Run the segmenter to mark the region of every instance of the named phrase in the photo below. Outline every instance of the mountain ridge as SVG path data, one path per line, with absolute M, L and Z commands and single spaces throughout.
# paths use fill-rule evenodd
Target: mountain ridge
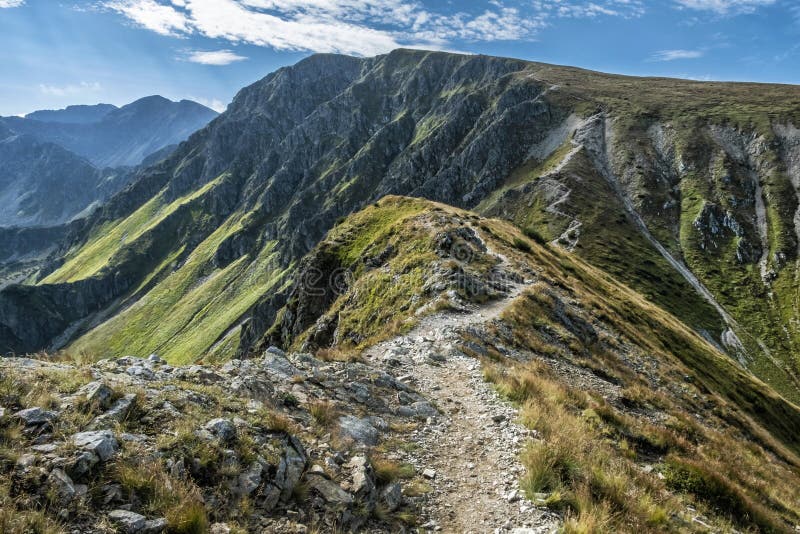
M 232 351 L 247 351 L 271 324 L 292 282 L 288 272 L 339 218 L 391 192 L 425 197 L 507 218 L 549 241 L 555 241 L 627 283 L 722 346 L 725 322 L 643 235 L 635 220 L 639 216 L 655 240 L 684 263 L 738 321 L 747 365 L 787 394 L 792 394 L 793 295 L 794 227 L 793 198 L 779 193 L 792 187 L 786 173 L 785 143 L 771 125 L 800 123 L 800 88 L 765 84 L 756 95 L 746 85 L 622 77 L 510 59 L 400 50 L 387 55 L 361 59 L 330 55 L 313 56 L 292 67 L 283 68 L 239 92 L 227 112 L 142 176 L 70 237 L 65 266 L 42 274 L 47 283 L 66 283 L 77 275 L 90 284 L 118 288 L 102 298 L 110 318 L 171 276 L 165 265 L 175 265 L 186 284 L 201 273 L 224 273 L 228 286 L 247 293 L 248 311 L 213 329 L 207 348 L 224 338 L 238 338 Z M 136 227 L 137 210 L 160 194 L 153 206 L 170 229 L 145 231 L 141 243 L 109 247 L 96 240 L 94 260 L 101 270 L 82 272 L 74 267 L 90 257 L 79 246 L 112 227 Z M 129 345 L 136 330 L 122 333 L 127 312 L 101 323 L 90 319 L 76 331 L 92 334 L 77 345 L 99 349 L 89 338 L 118 338 L 119 346 Z M 757 220 L 752 175 L 762 160 L 777 162 L 765 168 L 763 190 L 769 225 L 766 243 Z M 749 163 L 727 140 L 752 136 L 774 136 Z M 776 296 L 775 305 L 731 291 L 728 280 L 739 280 L 757 294 L 768 284 Z M 573 115 L 585 119 L 598 113 L 603 112 L 602 127 L 591 127 L 580 140 L 568 125 Z M 567 156 L 574 144 L 594 143 L 590 136 L 600 136 L 603 155 L 587 150 Z M 778 275 L 773 282 L 763 282 L 757 263 L 767 249 L 767 268 Z M 719 276 L 710 266 L 722 256 L 727 276 Z M 271 277 L 253 261 L 271 257 Z M 607 166 L 618 176 L 618 188 L 608 185 Z M 709 180 L 702 168 L 711 164 L 702 154 L 715 154 Z M 266 286 L 251 287 L 250 276 L 270 280 Z M 503 190 L 502 202 L 481 204 Z M 171 342 L 186 338 L 179 328 Z M 116 284 L 107 283 L 119 267 Z M 595 200 L 602 199 L 606 210 L 599 210 Z M 767 345 L 770 359 L 756 341 Z M 742 201 L 728 205 L 728 197 Z

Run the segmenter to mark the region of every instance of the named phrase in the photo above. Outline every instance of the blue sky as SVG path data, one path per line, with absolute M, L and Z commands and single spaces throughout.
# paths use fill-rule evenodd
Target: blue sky
M 501 55 L 625 74 L 671 76 L 704 79 L 800 83 L 800 0 L 495 0 L 491 1 L 359 0 L 0 0 L 0 115 L 24 114 L 36 109 L 64 107 L 69 104 L 106 102 L 121 105 L 146 95 L 159 94 L 172 99 L 190 98 L 221 110 L 241 88 L 281 66 L 291 64 L 314 52 L 336 52 L 370 56 L 402 46 Z

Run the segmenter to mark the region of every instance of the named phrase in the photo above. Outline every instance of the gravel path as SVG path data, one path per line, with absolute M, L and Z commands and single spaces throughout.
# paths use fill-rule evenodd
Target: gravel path
M 480 363 L 456 350 L 459 329 L 487 322 L 497 317 L 525 287 L 513 286 L 507 297 L 465 313 L 445 312 L 427 317 L 411 332 L 370 348 L 365 354 L 375 363 L 387 367 L 436 405 L 442 412 L 441 416 L 429 419 L 411 438 L 420 446 L 411 459 L 433 488 L 423 512 L 428 530 L 465 533 L 514 532 L 518 534 L 556 532 L 561 522 L 559 516 L 533 505 L 519 490 L 519 480 L 525 471 L 519 460 L 520 450 L 531 433 L 516 422 L 517 410 L 504 400 L 483 380 Z

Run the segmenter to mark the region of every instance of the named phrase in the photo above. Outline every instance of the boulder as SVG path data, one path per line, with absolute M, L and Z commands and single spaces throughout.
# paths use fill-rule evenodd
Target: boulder
M 263 468 L 260 462 L 254 461 L 249 468 L 238 476 L 236 483 L 232 490 L 235 493 L 242 496 L 247 496 L 254 492 L 261 485 Z
M 237 432 L 236 427 L 231 420 L 222 418 L 216 418 L 209 421 L 203 428 L 210 433 L 213 438 L 225 443 L 233 441 L 236 437 Z
M 301 448 L 297 448 L 291 443 L 286 446 L 275 476 L 275 483 L 281 490 L 280 497 L 281 501 L 286 502 L 289 500 L 295 487 L 300 480 L 306 465 L 306 458 L 304 452 Z
M 19 420 L 27 426 L 37 426 L 47 424 L 57 419 L 58 415 L 56 412 L 47 410 L 37 407 L 31 407 L 33 408 L 24 409 L 17 412 L 13 415 L 14 418 Z
M 353 496 L 342 488 L 336 483 L 318 475 L 313 474 L 309 474 L 304 478 L 310 490 L 318 493 L 329 505 L 351 505 L 354 501 Z
M 119 526 L 121 531 L 127 534 L 136 534 L 143 531 L 147 520 L 145 516 L 131 511 L 118 509 L 111 511 L 108 515 L 109 519 L 114 523 Z
M 80 451 L 71 461 L 67 470 L 70 476 L 76 479 L 80 478 L 91 471 L 93 467 L 99 463 L 99 459 L 98 456 L 91 452 L 85 451 Z
M 349 488 L 352 493 L 358 497 L 365 499 L 370 499 L 375 491 L 374 475 L 373 470 L 366 457 L 362 456 L 355 456 L 344 466 L 351 469 L 351 477 L 352 481 Z
M 153 380 L 155 377 L 155 373 L 150 369 L 146 367 L 139 365 L 135 365 L 126 369 L 126 373 L 131 376 L 136 378 L 140 378 L 144 380 Z
M 108 430 L 96 430 L 77 433 L 72 436 L 72 441 L 78 448 L 96 455 L 103 462 L 107 461 L 116 451 L 118 447 L 118 443 L 112 432 Z
M 379 433 L 377 429 L 366 420 L 348 415 L 346 415 L 339 418 L 339 424 L 341 432 L 344 437 L 352 439 L 357 444 L 371 446 L 378 444 Z
M 114 391 L 102 381 L 94 381 L 84 386 L 78 390 L 78 394 L 83 396 L 89 404 L 95 404 L 103 410 L 107 410 L 113 401 Z
M 108 516 L 110 520 L 118 526 L 120 531 L 129 534 L 159 534 L 167 529 L 168 523 L 165 518 L 160 518 L 148 520 L 143 515 L 127 510 L 118 509 L 110 512 Z
M 54 468 L 48 476 L 48 484 L 53 496 L 61 506 L 66 506 L 76 495 L 76 488 L 71 478 L 60 468 Z
M 403 498 L 401 486 L 399 483 L 395 482 L 386 486 L 381 493 L 381 500 L 389 512 L 392 512 L 396 510 L 401 506 Z
M 133 393 L 129 393 L 119 399 L 103 414 L 97 417 L 92 424 L 93 427 L 103 426 L 112 421 L 121 422 L 126 418 L 134 404 L 137 395 Z

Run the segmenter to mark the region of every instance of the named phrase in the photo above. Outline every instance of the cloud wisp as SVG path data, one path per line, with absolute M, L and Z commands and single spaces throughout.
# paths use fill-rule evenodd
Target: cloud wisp
M 190 62 L 206 65 L 217 66 L 222 66 L 245 60 L 248 58 L 227 49 L 222 50 L 214 50 L 210 51 L 198 50 L 191 50 L 186 53 L 185 59 Z
M 662 50 L 656 52 L 650 56 L 650 61 L 664 62 L 687 59 L 696 59 L 704 56 L 704 51 L 698 50 L 672 49 L 674 50 Z
M 86 82 L 85 81 L 75 84 L 57 85 L 45 84 L 43 83 L 38 86 L 40 92 L 45 95 L 60 97 L 90 93 L 95 93 L 102 90 L 101 84 L 97 82 Z
M 675 0 L 678 6 L 684 8 L 702 11 L 710 11 L 722 15 L 740 14 L 753 13 L 757 8 L 775 4 L 777 0 Z
M 5 8 L 13 8 L 22 6 L 25 2 L 25 0 L 0 0 L 0 9 Z

